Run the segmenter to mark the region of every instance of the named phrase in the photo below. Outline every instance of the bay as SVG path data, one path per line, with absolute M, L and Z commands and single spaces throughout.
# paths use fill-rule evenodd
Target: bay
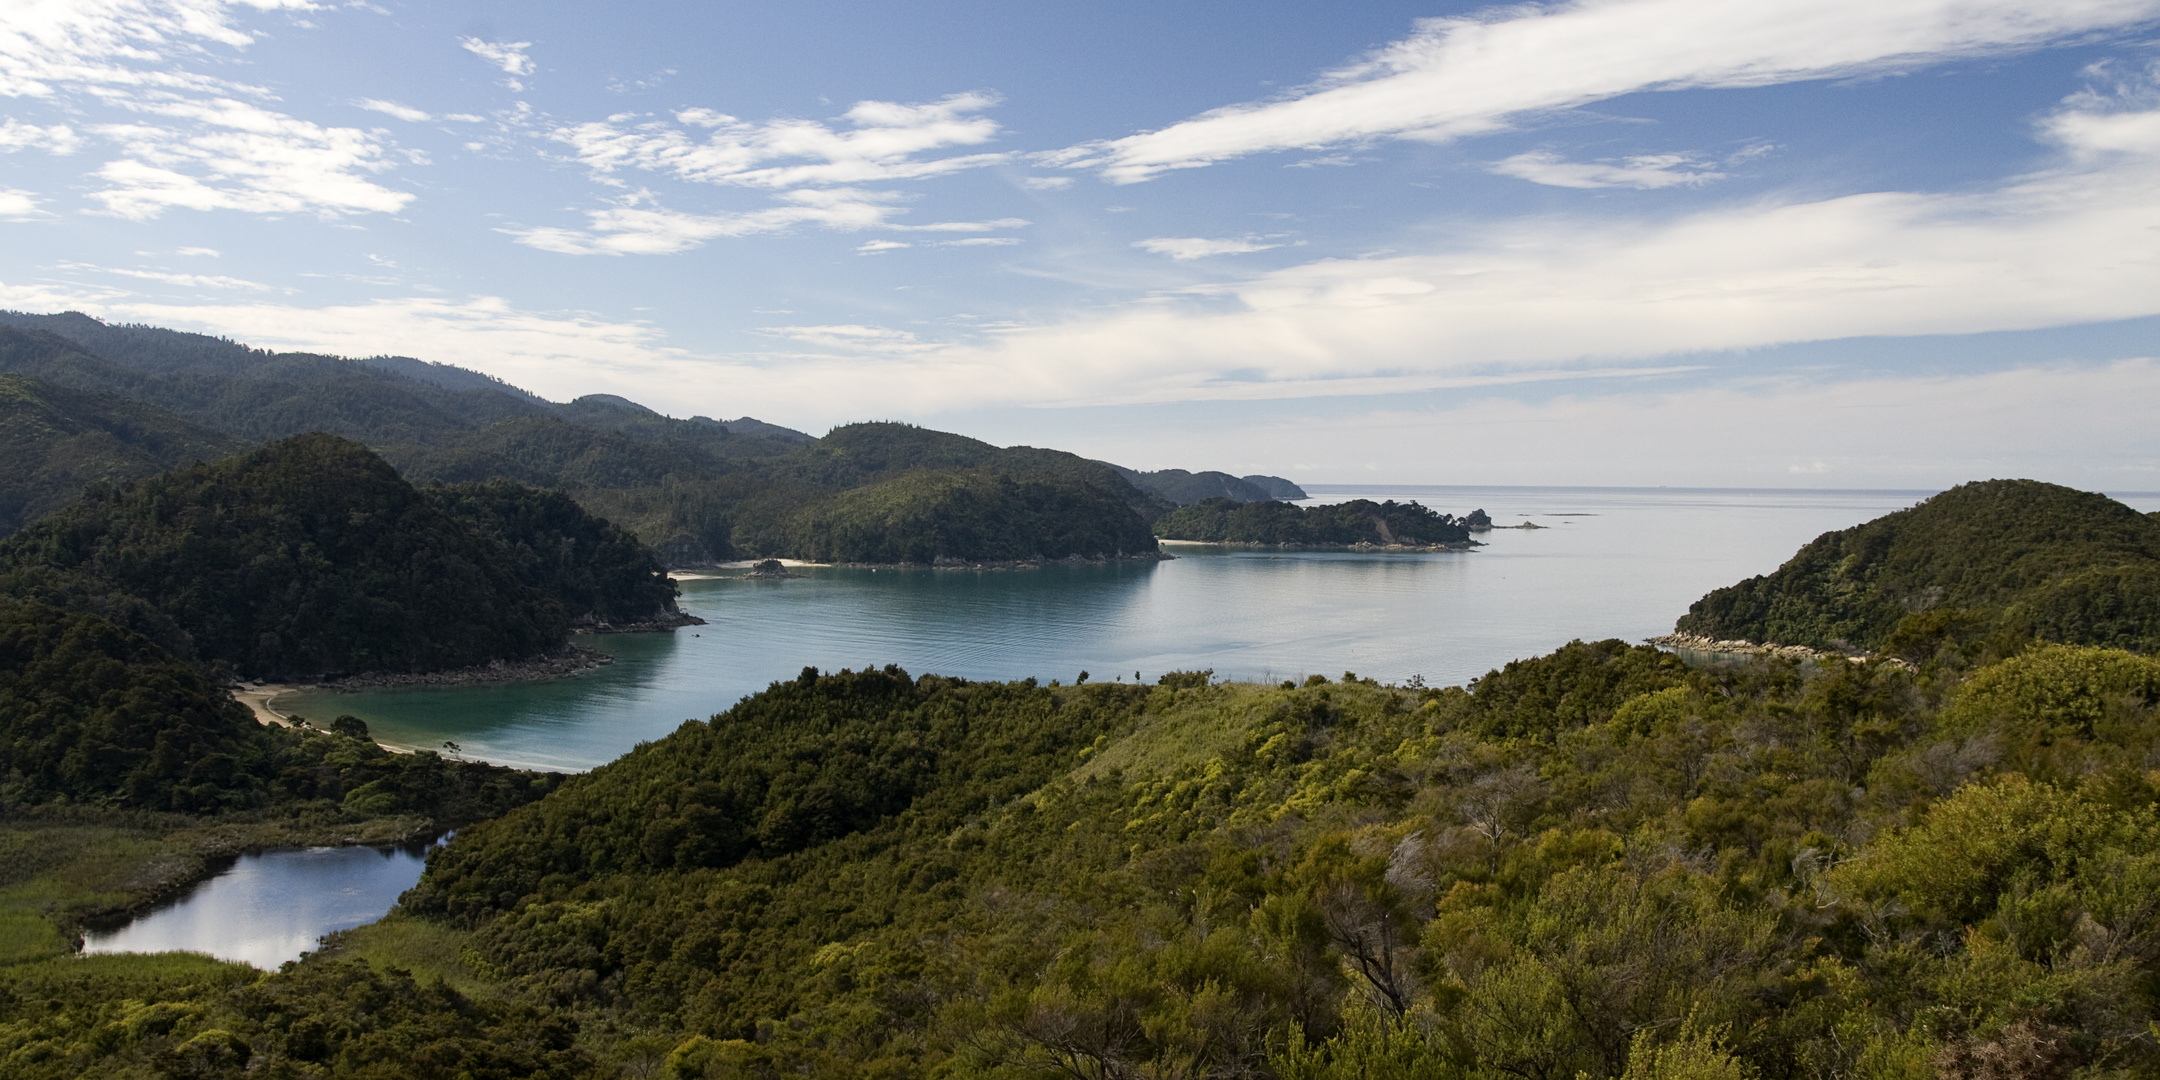
M 1174 561 L 996 571 L 811 567 L 795 580 L 685 580 L 681 604 L 709 622 L 668 635 L 616 635 L 582 639 L 614 656 L 613 665 L 573 679 L 499 686 L 298 693 L 278 698 L 277 706 L 323 723 L 340 714 L 358 715 L 386 743 L 429 749 L 454 741 L 465 755 L 518 766 L 571 771 L 591 768 L 811 666 L 824 670 L 888 665 L 977 679 L 1153 679 L 1170 670 L 1212 669 L 1219 678 L 1269 681 L 1348 671 L 1394 683 L 1419 675 L 1432 684 L 1460 684 L 1513 659 L 1544 653 L 1575 638 L 1638 640 L 1665 632 L 1703 592 L 1774 568 L 1812 537 L 1912 505 L 1928 492 L 1474 487 L 1367 487 L 1314 485 L 1312 503 L 1359 497 L 1413 499 L 1453 514 L 1483 507 L 1503 526 L 1530 520 L 1544 528 L 1482 533 L 1486 546 L 1468 553 L 1299 552 L 1176 545 Z

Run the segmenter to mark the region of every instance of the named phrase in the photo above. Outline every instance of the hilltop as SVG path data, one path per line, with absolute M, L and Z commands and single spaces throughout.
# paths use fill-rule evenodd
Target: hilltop
M 354 359 L 252 349 L 223 339 L 150 327 L 109 325 L 81 314 L 39 315 L 0 312 L 0 370 L 127 399 L 142 408 L 164 409 L 170 425 L 193 424 L 241 444 L 319 430 L 366 443 L 416 484 L 509 481 L 563 491 L 591 513 L 624 526 L 674 567 L 741 558 L 790 557 L 873 563 L 902 550 L 912 562 L 1155 557 L 1147 526 L 1178 502 L 1134 484 L 1129 476 L 1160 484 L 1192 473 L 1139 474 L 1056 450 L 996 446 L 963 436 L 886 422 L 845 425 L 819 438 L 753 419 L 671 418 L 620 397 L 598 393 L 558 405 L 479 373 L 397 356 Z M 1281 478 L 1198 474 L 1233 484 L 1245 498 L 1286 490 Z M 881 521 L 905 532 L 905 522 L 937 522 L 934 544 L 876 532 Z M 0 494 L 25 481 L 0 475 Z M 44 507 L 66 490 L 64 483 L 45 496 Z
M 1923 657 L 1944 637 L 1970 638 L 2005 633 L 2054 641 L 2160 651 L 2160 520 L 2098 494 L 2030 480 L 1989 480 L 1957 486 L 1906 510 L 1816 538 L 1775 571 L 1708 593 L 1677 622 L 1678 631 L 1713 638 L 1869 651 L 1887 648 Z
M 416 672 L 521 659 L 562 647 L 573 620 L 660 618 L 673 609 L 673 587 L 646 548 L 562 497 L 505 484 L 420 492 L 362 445 L 327 434 L 294 436 L 251 452 L 121 486 L 98 488 L 0 544 L 0 593 L 109 617 L 179 657 L 256 678 L 312 678 L 371 671 Z

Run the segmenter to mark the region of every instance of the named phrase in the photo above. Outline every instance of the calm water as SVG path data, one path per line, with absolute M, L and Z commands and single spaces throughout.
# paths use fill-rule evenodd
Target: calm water
M 1639 639 L 1668 631 L 1692 601 L 1711 589 L 1774 568 L 1807 540 L 1912 504 L 1921 492 L 1502 488 L 1317 488 L 1314 502 L 1367 496 L 1414 499 L 1455 514 L 1482 507 L 1504 525 L 1532 519 L 1546 529 L 1492 531 L 1476 552 L 1426 554 L 1288 553 L 1178 546 L 1174 562 L 998 572 L 809 568 L 799 581 L 685 581 L 682 604 L 710 624 L 674 633 L 585 639 L 617 656 L 613 666 L 576 679 L 498 687 L 300 694 L 279 699 L 279 706 L 322 722 L 342 712 L 361 716 L 384 741 L 428 748 L 453 740 L 470 756 L 533 768 L 589 769 L 812 665 L 826 670 L 896 663 L 910 670 L 982 678 L 1147 678 L 1175 669 L 1213 668 L 1222 677 L 1271 680 L 1352 671 L 1391 682 L 1418 675 L 1435 684 L 1460 683 L 1512 659 L 1540 654 L 1577 637 Z
M 393 906 L 398 895 L 418 882 L 424 866 L 424 847 L 388 849 L 362 847 L 320 848 L 241 856 L 230 869 L 205 882 L 175 902 L 149 912 L 116 931 L 86 934 L 85 953 L 197 951 L 271 970 L 313 948 L 322 935 L 372 922 Z

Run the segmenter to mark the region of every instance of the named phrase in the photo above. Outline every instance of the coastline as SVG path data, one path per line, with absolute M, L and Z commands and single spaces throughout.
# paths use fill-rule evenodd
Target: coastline
M 941 556 L 932 563 L 816 562 L 788 559 L 778 559 L 784 569 L 813 568 L 892 570 L 966 570 L 991 571 L 1037 569 L 1052 565 L 1102 565 L 1118 562 L 1158 562 L 1175 560 L 1176 556 L 1159 551 L 1128 555 L 1106 556 L 1071 556 L 1055 559 L 967 560 Z M 677 580 L 774 580 L 808 576 L 795 574 L 724 574 L 670 570 L 667 574 Z M 745 561 L 715 564 L 717 568 L 749 570 L 763 560 Z
M 1455 543 L 1420 545 L 1393 544 L 1386 545 L 1363 542 L 1351 545 L 1274 543 L 1250 541 L 1201 541 L 1158 538 L 1158 544 L 1172 545 L 1291 551 L 1406 553 L 1469 552 L 1486 545 L 1474 540 Z
M 1870 654 L 1820 650 L 1805 646 L 1750 642 L 1742 639 L 1717 639 L 1678 631 L 1645 639 L 1646 644 L 1667 649 L 1720 656 L 1774 658 L 1806 662 L 1841 661 L 1862 664 L 1872 658 Z M 1904 662 L 1893 659 L 1889 663 L 1900 664 Z

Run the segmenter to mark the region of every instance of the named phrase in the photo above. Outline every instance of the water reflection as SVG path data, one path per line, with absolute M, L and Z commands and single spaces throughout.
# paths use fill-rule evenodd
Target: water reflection
M 280 851 L 239 857 L 230 868 L 204 882 L 178 900 L 144 914 L 120 929 L 86 934 L 85 953 L 194 951 L 271 970 L 313 948 L 322 935 L 378 920 L 421 876 L 427 844 L 396 848 L 343 847 Z

